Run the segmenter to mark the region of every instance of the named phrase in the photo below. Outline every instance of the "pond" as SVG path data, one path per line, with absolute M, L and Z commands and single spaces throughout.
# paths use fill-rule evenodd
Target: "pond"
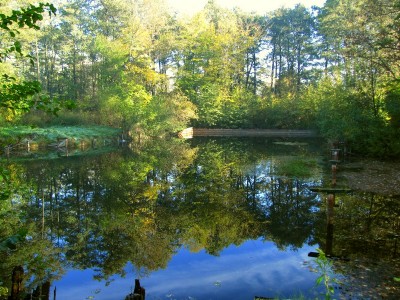
M 333 175 L 329 146 L 317 139 L 271 139 L 259 138 L 195 138 L 191 140 L 152 141 L 148 144 L 82 153 L 61 153 L 57 156 L 42 157 L 36 154 L 0 161 L 11 181 L 12 201 L 0 201 L 0 250 L 3 259 L 0 265 L 0 286 L 11 289 L 11 275 L 16 266 L 23 266 L 25 291 L 31 291 L 46 281 L 50 286 L 51 299 L 123 299 L 132 292 L 137 278 L 146 290 L 146 299 L 253 299 L 259 298 L 324 299 L 328 293 L 332 298 L 375 299 L 397 299 L 399 295 L 399 250 L 400 214 L 398 194 L 384 195 L 362 191 L 350 191 L 340 168 Z M 334 175 L 338 192 L 316 191 L 316 187 L 331 187 Z

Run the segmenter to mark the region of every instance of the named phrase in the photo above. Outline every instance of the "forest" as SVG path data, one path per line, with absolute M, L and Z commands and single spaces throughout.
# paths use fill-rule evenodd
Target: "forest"
M 192 16 L 183 17 L 170 10 L 164 0 L 61 0 L 45 3 L 29 0 L 3 0 L 0 5 L 0 127 L 23 125 L 42 127 L 54 125 L 104 125 L 119 128 L 132 135 L 139 134 L 156 137 L 169 135 L 189 126 L 211 128 L 258 128 L 313 129 L 328 140 L 348 143 L 356 153 L 383 158 L 399 157 L 400 151 L 400 0 L 327 0 L 323 7 L 307 8 L 301 5 L 290 8 L 283 8 L 261 15 L 222 8 L 210 0 L 202 11 Z

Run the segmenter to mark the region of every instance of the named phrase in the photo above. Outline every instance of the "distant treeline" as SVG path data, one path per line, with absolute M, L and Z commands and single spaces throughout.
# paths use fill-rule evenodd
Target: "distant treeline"
M 400 152 L 399 136 L 400 114 L 400 51 L 398 47 L 400 32 L 400 0 L 327 0 L 324 6 L 309 9 L 301 5 L 290 8 L 283 8 L 261 15 L 225 9 L 210 0 L 200 13 L 184 18 L 169 11 L 165 1 L 134 0 L 130 1 L 65 0 L 58 2 L 56 16 L 39 21 L 41 30 L 25 29 L 16 37 L 3 35 L 0 50 L 14 43 L 16 38 L 28 56 L 10 55 L 0 63 L 0 72 L 18 78 L 39 82 L 43 93 L 51 99 L 72 100 L 76 106 L 74 112 L 60 111 L 58 119 L 35 112 L 10 118 L 9 110 L 2 108 L 2 117 L 29 124 L 105 124 L 122 128 L 133 133 L 138 131 L 160 136 L 168 132 L 175 132 L 188 126 L 215 128 L 254 128 L 315 129 L 328 139 L 350 142 L 356 151 L 379 156 L 398 156 Z M 16 1 L 7 0 L 0 3 L 0 13 L 10 14 Z M 22 6 L 32 1 L 20 1 Z

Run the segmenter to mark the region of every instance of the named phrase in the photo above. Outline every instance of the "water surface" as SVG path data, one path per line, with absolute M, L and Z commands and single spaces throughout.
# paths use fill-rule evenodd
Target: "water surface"
M 326 290 L 324 284 L 316 286 L 316 280 L 322 273 L 308 253 L 320 248 L 333 257 L 332 276 L 345 282 L 341 284 L 330 281 L 337 296 L 349 294 L 351 289 L 345 283 L 349 265 L 359 259 L 386 262 L 398 257 L 396 232 L 399 224 L 387 221 L 399 217 L 397 198 L 355 192 L 335 194 L 335 206 L 327 205 L 327 194 L 312 192 L 311 187 L 331 185 L 332 175 L 329 160 L 329 150 L 323 142 L 309 139 L 303 140 L 224 138 L 198 138 L 188 141 L 159 141 L 143 146 L 125 147 L 93 155 L 66 156 L 61 153 L 58 158 L 44 159 L 15 159 L 2 162 L 13 178 L 15 195 L 11 206 L 3 206 L 3 236 L 14 234 L 21 227 L 28 231 L 25 240 L 1 263 L 2 281 L 9 284 L 12 268 L 16 265 L 24 265 L 32 287 L 44 280 L 50 280 L 52 292 L 57 287 L 57 299 L 122 299 L 132 291 L 134 279 L 139 277 L 146 290 L 146 299 L 252 299 L 256 296 L 285 298 L 289 297 L 322 298 Z M 346 184 L 338 177 L 338 185 Z

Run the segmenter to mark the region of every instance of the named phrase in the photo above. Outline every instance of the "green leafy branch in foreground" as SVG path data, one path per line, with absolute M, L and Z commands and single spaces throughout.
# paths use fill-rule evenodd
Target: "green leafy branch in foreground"
M 45 95 L 39 95 L 42 89 L 40 83 L 37 81 L 27 81 L 19 82 L 13 77 L 7 75 L 3 75 L 1 84 L 0 85 L 0 108 L 5 109 L 5 119 L 11 121 L 16 116 L 28 112 L 32 109 L 37 109 L 56 115 L 61 108 L 73 109 L 76 105 L 71 101 L 65 101 L 61 103 L 59 100 L 51 98 Z
M 43 14 L 46 10 L 50 16 L 56 14 L 56 9 L 53 4 L 47 3 L 40 3 L 37 5 L 32 5 L 32 4 L 25 8 L 21 8 L 20 10 L 13 10 L 11 15 L 7 16 L 3 14 L 0 14 L 0 28 L 8 32 L 11 37 L 14 39 L 19 32 L 17 29 L 13 28 L 13 24 L 17 24 L 20 29 L 26 26 L 33 29 L 38 30 L 40 29 L 36 22 L 43 20 Z M 9 53 L 16 52 L 23 57 L 21 44 L 19 41 L 15 41 L 11 47 L 5 49 L 4 52 L 0 52 L 0 63 L 6 58 Z M 31 62 L 33 62 L 33 58 L 31 57 Z
M 327 258 L 323 250 L 319 249 L 317 249 L 317 251 L 319 255 L 315 260 L 316 266 L 315 271 L 321 275 L 316 279 L 316 284 L 319 285 L 323 284 L 326 288 L 325 299 L 331 299 L 331 297 L 334 293 L 334 290 L 333 283 L 339 283 L 337 279 L 334 276 L 333 264 L 332 261 Z
M 0 79 L 0 107 L 3 111 L 6 120 L 10 121 L 17 115 L 28 112 L 33 108 L 45 111 L 56 115 L 59 110 L 63 107 L 70 109 L 75 106 L 71 101 L 61 102 L 43 95 L 39 95 L 42 88 L 38 81 L 27 81 L 19 80 L 7 74 L 3 74 Z M 0 14 L 0 29 L 8 33 L 11 38 L 11 45 L 0 51 L 0 64 L 12 53 L 16 53 L 23 58 L 22 47 L 20 41 L 14 40 L 19 32 L 17 28 L 29 27 L 36 30 L 40 29 L 37 23 L 43 19 L 43 14 L 47 11 L 50 16 L 55 15 L 56 9 L 51 3 L 40 3 L 37 5 L 29 5 L 28 7 L 15 10 L 9 15 Z M 29 59 L 32 65 L 34 64 L 34 58 L 29 55 L 25 55 Z

